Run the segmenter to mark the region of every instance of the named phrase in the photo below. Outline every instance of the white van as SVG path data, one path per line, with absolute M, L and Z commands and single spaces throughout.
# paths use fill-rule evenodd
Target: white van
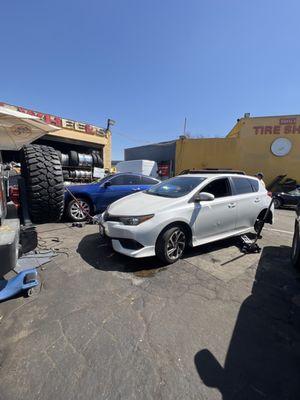
M 118 173 L 128 173 L 128 172 L 141 174 L 157 178 L 157 171 L 158 169 L 157 164 L 155 161 L 147 160 L 131 160 L 129 161 L 123 161 L 119 162 L 116 166 L 116 169 Z

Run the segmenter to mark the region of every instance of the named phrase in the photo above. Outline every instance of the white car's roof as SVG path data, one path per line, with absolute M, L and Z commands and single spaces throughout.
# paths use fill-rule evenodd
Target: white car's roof
M 221 173 L 217 174 L 211 173 L 204 174 L 206 173 L 197 173 L 193 174 L 187 174 L 179 175 L 179 177 L 190 177 L 192 176 L 206 178 L 225 177 L 237 177 L 254 179 L 258 180 L 256 177 L 252 176 L 245 175 L 241 174 L 237 174 L 231 173 L 233 174 L 227 173 Z

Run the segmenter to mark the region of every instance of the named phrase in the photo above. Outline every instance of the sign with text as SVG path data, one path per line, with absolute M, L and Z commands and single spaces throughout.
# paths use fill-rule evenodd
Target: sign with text
M 300 125 L 296 125 L 296 118 L 291 118 L 289 119 L 281 119 L 279 120 L 279 124 L 275 125 L 270 125 L 254 126 L 253 129 L 255 135 L 271 135 L 292 134 L 300 134 Z
M 106 136 L 106 133 L 104 129 L 97 127 L 93 125 L 82 123 L 76 121 L 70 120 L 56 116 L 35 111 L 18 106 L 15 106 L 0 102 L 0 106 L 7 107 L 7 108 L 21 112 L 38 117 L 48 124 L 54 125 L 66 129 L 71 129 L 80 132 L 92 135 Z

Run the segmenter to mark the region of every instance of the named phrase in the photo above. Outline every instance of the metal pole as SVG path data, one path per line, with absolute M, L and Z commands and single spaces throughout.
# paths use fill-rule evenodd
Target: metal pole
M 187 119 L 185 116 L 184 123 L 184 128 L 183 133 L 185 136 L 186 133 Z

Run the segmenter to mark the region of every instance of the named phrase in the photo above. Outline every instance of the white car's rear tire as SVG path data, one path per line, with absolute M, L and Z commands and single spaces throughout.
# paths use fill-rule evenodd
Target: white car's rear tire
M 167 264 L 171 264 L 176 262 L 181 258 L 186 247 L 187 241 L 187 235 L 184 229 L 180 226 L 172 226 L 161 234 L 158 238 L 156 245 L 156 253 L 157 257 Z

